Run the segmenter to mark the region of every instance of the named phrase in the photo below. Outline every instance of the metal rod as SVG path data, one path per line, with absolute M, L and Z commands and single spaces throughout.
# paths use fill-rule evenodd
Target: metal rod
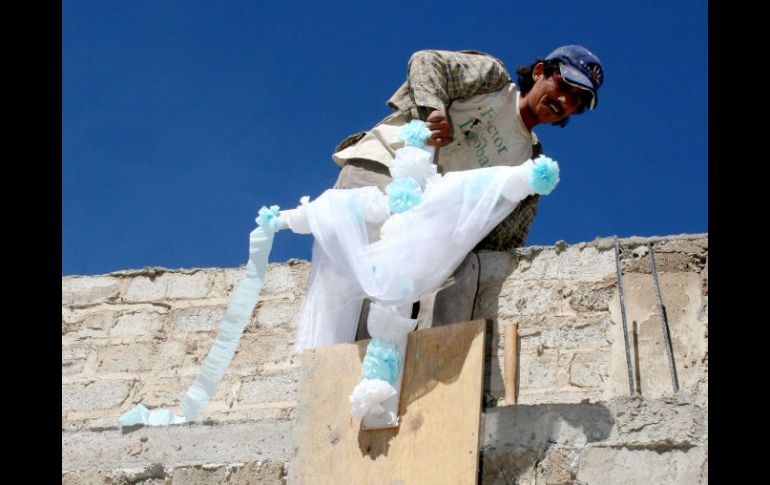
M 627 322 L 624 301 L 624 294 L 622 282 L 622 275 L 619 254 L 619 246 L 617 238 L 615 241 L 615 256 L 618 286 L 620 298 L 620 305 L 625 348 L 625 352 L 628 372 L 628 376 L 630 392 L 632 395 L 636 393 L 634 383 L 632 372 L 632 367 L 630 353 L 630 347 L 628 333 Z
M 653 251 L 652 248 L 651 243 L 648 239 L 647 244 L 650 258 L 652 273 L 656 290 L 657 300 L 661 316 L 662 330 L 666 351 L 668 358 L 669 365 L 673 388 L 674 392 L 678 392 L 679 388 L 678 380 L 674 360 L 666 311 L 662 301 L 656 267 Z

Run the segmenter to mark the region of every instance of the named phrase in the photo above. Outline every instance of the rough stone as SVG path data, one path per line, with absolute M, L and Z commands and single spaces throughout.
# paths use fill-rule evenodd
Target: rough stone
M 579 352 L 574 355 L 569 367 L 569 381 L 571 385 L 582 387 L 591 387 L 600 388 L 608 376 L 606 372 L 609 355 L 608 350 L 596 350 L 598 351 Z
M 74 470 L 62 474 L 62 485 L 116 485 L 123 481 L 125 484 L 125 480 L 117 480 L 115 474 L 107 470 L 91 469 L 86 470 Z
M 557 280 L 553 281 L 544 281 L 537 285 L 513 279 L 506 283 L 502 289 L 499 300 L 491 303 L 497 307 L 497 318 L 509 318 L 539 314 L 562 315 L 565 307 L 562 293 L 563 283 Z M 483 310 L 485 315 L 490 314 L 488 310 Z
M 118 317 L 117 322 L 114 327 L 110 330 L 109 335 L 112 337 L 137 336 L 151 336 L 161 328 L 162 324 L 161 315 L 155 312 L 139 312 L 135 313 L 125 313 Z
M 271 263 L 268 266 L 262 291 L 263 295 L 271 295 L 289 292 L 296 291 L 298 286 L 295 276 L 295 272 L 293 268 L 284 264 Z
M 702 476 L 706 453 L 703 447 L 664 450 L 654 449 L 634 449 L 593 446 L 586 449 L 579 455 L 575 485 L 667 485 L 671 484 L 684 485 L 700 485 L 705 483 Z
M 295 320 L 299 313 L 300 309 L 300 300 L 292 298 L 287 299 L 275 300 L 258 304 L 256 314 L 256 321 L 259 326 L 272 327 L 284 325 L 295 326 Z
M 489 409 L 484 414 L 484 432 L 482 444 L 485 453 L 501 453 L 518 449 L 535 450 L 542 450 L 548 445 L 557 445 L 563 447 L 580 447 L 607 439 L 612 434 L 614 419 L 611 409 L 601 403 L 585 404 L 558 404 L 506 406 Z
M 285 485 L 284 478 L 286 475 L 286 469 L 284 463 L 272 461 L 267 461 L 262 463 L 252 462 L 245 465 L 245 466 L 234 472 L 230 483 L 233 485 Z
M 134 344 L 116 345 L 102 348 L 98 351 L 99 359 L 98 372 L 103 373 L 126 372 L 134 372 L 152 369 L 156 351 L 156 345 L 151 343 L 132 343 Z
M 289 341 L 288 333 L 285 329 L 277 328 L 268 328 L 254 334 L 245 334 L 231 364 L 232 371 L 241 373 L 249 371 L 253 373 L 265 365 L 276 364 L 283 364 L 289 367 L 293 361 L 294 351 Z
M 695 401 L 691 395 L 684 394 L 675 396 L 659 399 L 643 399 L 639 397 L 625 397 L 612 399 L 607 404 L 615 417 L 617 434 L 613 435 L 611 442 L 624 445 L 653 444 L 664 447 L 684 447 L 704 443 L 707 435 L 705 428 L 706 417 L 703 409 L 690 401 Z
M 285 485 L 282 480 L 285 474 L 283 463 L 277 462 L 251 462 L 241 466 L 215 466 L 205 467 L 201 466 L 189 467 L 181 467 L 174 470 L 171 485 L 217 485 L 225 483 L 229 485 Z
M 107 337 L 109 329 L 113 326 L 116 316 L 116 312 L 112 310 L 107 310 L 97 307 L 91 307 L 84 309 L 71 309 L 63 306 L 62 311 L 63 333 L 69 339 L 100 338 Z
M 174 331 L 181 332 L 209 332 L 218 330 L 226 309 L 223 307 L 192 307 L 173 312 L 172 316 L 174 328 Z
M 165 427 L 135 427 L 129 430 L 83 431 L 62 433 L 62 471 L 96 468 L 107 469 L 143 468 L 153 463 L 162 463 L 167 469 L 209 463 L 244 463 L 255 460 L 288 461 L 293 452 L 292 421 L 268 421 L 264 422 L 227 423 L 216 426 L 188 424 Z
M 91 351 L 86 347 L 82 346 L 62 346 L 62 375 L 72 375 L 80 373 L 83 369 L 87 358 Z
M 569 297 L 568 301 L 571 308 L 577 312 L 588 312 L 607 311 L 610 302 L 616 289 L 616 278 L 604 279 L 596 282 L 584 281 L 572 285 L 565 296 Z
M 173 471 L 172 480 L 172 485 L 218 485 L 228 483 L 232 472 L 225 467 L 211 467 L 193 466 L 191 467 L 182 467 L 178 468 Z
M 521 349 L 524 350 L 541 346 L 545 349 L 557 349 L 564 351 L 578 349 L 610 348 L 607 333 L 612 321 L 606 315 L 597 318 L 585 317 L 550 317 L 527 319 L 520 319 L 519 330 L 520 334 L 524 334 L 521 339 Z
M 171 299 L 188 299 L 203 298 L 208 295 L 208 277 L 206 272 L 198 271 L 192 274 L 185 274 L 165 273 L 156 277 L 141 276 L 131 280 L 123 300 L 129 302 L 138 302 Z
M 164 279 L 167 286 L 166 298 L 173 299 L 188 299 L 203 298 L 208 295 L 208 275 L 204 272 L 200 271 L 189 275 L 169 274 L 161 276 L 161 279 Z
M 119 285 L 117 279 L 109 276 L 87 277 L 75 276 L 77 277 L 66 277 L 62 278 L 62 305 L 71 305 L 82 306 L 91 305 L 107 301 L 111 301 L 117 298 L 119 293 Z
M 157 278 L 151 278 L 142 276 L 131 280 L 125 294 L 124 299 L 127 302 L 149 301 L 156 300 L 161 300 L 166 298 L 166 286 L 164 281 Z
M 559 369 L 557 363 L 559 360 L 559 352 L 554 350 L 546 350 L 539 354 L 537 352 L 520 354 L 520 386 L 528 388 L 547 388 L 555 386 L 557 382 L 557 373 Z
M 252 380 L 244 382 L 241 392 L 241 396 L 240 401 L 247 403 L 261 403 L 276 402 L 295 401 L 297 393 L 297 381 L 296 377 L 291 376 L 273 376 L 264 378 Z
M 127 398 L 131 387 L 131 382 L 123 380 L 97 380 L 99 381 L 67 384 L 62 385 L 62 413 L 75 410 L 87 410 L 111 408 L 117 406 Z
M 544 485 L 573 485 L 574 476 L 572 466 L 576 456 L 575 450 L 571 448 L 557 448 L 549 450 L 545 458 L 538 463 L 536 471 L 537 475 L 536 483 L 541 483 Z
M 523 280 L 538 279 L 550 279 L 584 277 L 601 277 L 612 274 L 615 270 L 614 255 L 611 251 L 601 251 L 594 247 L 580 248 L 576 246 L 569 246 L 559 253 L 553 249 L 546 249 L 530 262 L 529 267 L 523 266 L 514 270 L 512 275 Z

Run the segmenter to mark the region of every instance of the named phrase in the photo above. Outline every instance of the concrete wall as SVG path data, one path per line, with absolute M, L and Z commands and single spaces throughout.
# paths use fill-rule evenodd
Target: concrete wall
M 614 240 L 601 238 L 589 243 L 524 248 L 511 253 L 487 252 L 481 255 L 482 271 L 476 317 L 490 319 L 493 330 L 485 387 L 481 475 L 482 484 L 691 484 L 707 482 L 708 238 L 704 234 L 651 238 L 672 338 L 680 391 L 673 394 L 645 238 L 621 239 L 625 308 L 642 396 L 630 396 L 615 268 Z M 211 346 L 231 291 L 243 275 L 243 269 L 142 270 L 87 277 L 64 277 L 62 283 L 62 482 L 68 484 L 284 484 L 295 447 L 292 433 L 299 359 L 292 351 L 294 325 L 311 267 L 305 260 L 270 265 L 259 305 L 218 391 L 201 422 L 165 428 L 140 427 L 121 431 L 116 418 L 139 402 L 152 407 L 177 405 Z M 519 405 L 505 405 L 502 375 L 502 325 L 518 322 L 521 347 Z

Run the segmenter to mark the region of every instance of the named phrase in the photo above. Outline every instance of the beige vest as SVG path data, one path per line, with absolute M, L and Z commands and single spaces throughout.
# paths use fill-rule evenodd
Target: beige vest
M 439 150 L 437 163 L 443 168 L 443 172 L 458 171 L 498 165 L 516 166 L 532 157 L 532 146 L 536 141 L 535 135 L 527 130 L 519 114 L 518 104 L 520 96 L 512 83 L 505 88 L 493 93 L 474 96 L 466 100 L 453 101 L 448 111 L 453 128 L 454 141 Z M 394 158 L 396 150 L 404 146 L 404 142 L 398 139 L 398 132 L 407 121 L 405 115 L 397 114 L 387 118 L 371 130 L 357 143 L 336 153 L 332 157 L 338 165 L 343 166 L 349 159 L 358 158 L 374 160 L 389 166 Z

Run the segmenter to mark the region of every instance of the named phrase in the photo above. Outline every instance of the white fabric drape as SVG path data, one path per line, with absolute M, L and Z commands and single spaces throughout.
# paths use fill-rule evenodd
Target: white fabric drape
M 420 204 L 405 212 L 393 215 L 383 224 L 381 240 L 371 242 L 372 226 L 361 214 L 360 205 L 375 196 L 370 188 L 328 190 L 306 207 L 309 226 L 315 238 L 310 285 L 299 320 L 296 346 L 298 350 L 353 341 L 362 301 L 366 297 L 397 307 L 409 305 L 440 286 L 461 262 L 468 252 L 527 196 L 533 193 L 527 181 L 532 171 L 532 161 L 516 167 L 492 167 L 448 174 L 429 183 Z

